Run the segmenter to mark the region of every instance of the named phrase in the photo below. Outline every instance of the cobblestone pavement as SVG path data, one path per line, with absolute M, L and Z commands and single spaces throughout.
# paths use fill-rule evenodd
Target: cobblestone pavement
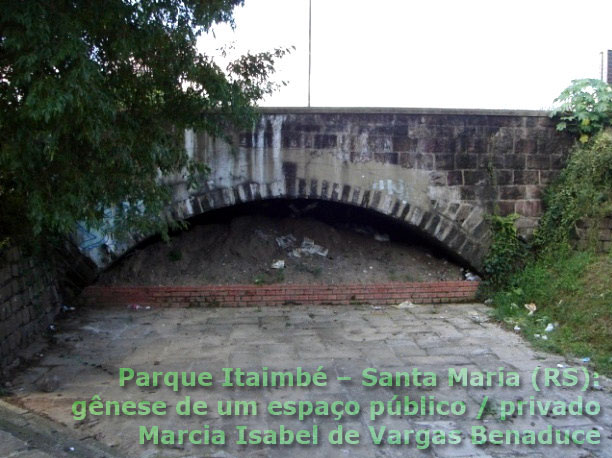
M 584 377 L 583 364 L 532 350 L 519 336 L 488 321 L 487 307 L 477 304 L 460 305 L 416 306 L 406 309 L 372 306 L 181 309 L 138 310 L 98 309 L 83 310 L 58 325 L 57 343 L 35 364 L 15 378 L 9 402 L 61 424 L 82 439 L 95 439 L 118 455 L 134 457 L 214 456 L 295 457 L 498 456 L 612 457 L 612 401 L 610 380 L 599 378 L 599 388 L 557 387 L 535 393 L 531 373 L 539 366 L 541 387 L 544 368 L 575 368 L 581 383 Z M 513 445 L 472 444 L 472 426 L 484 426 L 489 433 L 495 430 L 537 431 L 580 430 L 602 437 L 600 445 Z M 263 369 L 296 371 L 297 366 L 314 373 L 321 365 L 329 380 L 325 387 L 222 387 L 222 368 L 237 367 L 262 374 Z M 72 418 L 73 401 L 90 400 L 96 394 L 104 401 L 164 400 L 169 404 L 167 416 L 88 416 L 82 422 Z M 166 386 L 137 386 L 132 379 L 124 388 L 117 383 L 121 367 L 141 371 L 180 371 L 211 372 L 213 387 L 185 388 L 176 393 Z M 357 415 L 345 415 L 337 422 L 332 416 L 312 415 L 301 421 L 294 417 L 271 416 L 267 410 L 269 401 L 358 401 L 362 411 Z M 225 434 L 226 445 L 173 444 L 167 445 L 139 444 L 139 426 L 171 430 L 219 430 Z M 396 399 L 465 401 L 465 414 L 394 415 L 395 410 L 371 420 L 371 412 L 397 395 Z M 238 445 L 238 427 L 279 430 L 281 424 L 292 430 L 317 431 L 317 445 Z M 435 387 L 417 386 L 410 377 L 410 386 L 362 386 L 362 371 L 368 367 L 381 371 L 431 371 L 437 375 Z M 484 371 L 517 372 L 521 387 L 448 386 L 448 368 L 465 369 L 472 375 Z M 223 416 L 217 411 L 218 401 L 256 401 L 257 416 Z M 208 415 L 177 416 L 175 406 L 187 396 L 208 403 Z M 351 429 L 359 432 L 359 444 L 331 445 L 327 436 L 341 424 L 344 432 Z M 583 415 L 565 415 L 537 412 L 538 406 L 546 409 L 546 401 L 556 401 L 551 406 L 576 405 L 582 396 Z M 46 456 L 18 454 L 26 439 L 11 435 L 0 437 L 0 456 L 15 447 L 15 456 Z M 522 399 L 537 410 L 501 420 L 503 400 L 507 409 Z M 601 411 L 597 416 L 583 414 L 587 401 L 600 403 Z M 370 426 L 377 435 L 383 425 L 388 429 L 380 446 L 373 444 Z M 489 397 L 480 420 L 476 419 L 484 396 Z M 403 444 L 392 444 L 395 433 L 389 430 L 398 430 Z M 441 444 L 443 437 L 446 442 L 459 436 L 459 444 Z

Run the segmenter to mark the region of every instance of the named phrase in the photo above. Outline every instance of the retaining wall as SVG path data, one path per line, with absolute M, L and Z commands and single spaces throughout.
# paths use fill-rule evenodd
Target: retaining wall
M 53 321 L 59 310 L 61 303 L 58 283 L 53 269 L 41 260 L 25 256 L 17 248 L 11 248 L 0 255 L 0 368 L 4 368 L 15 362 L 18 357 L 18 351 L 33 342 Z

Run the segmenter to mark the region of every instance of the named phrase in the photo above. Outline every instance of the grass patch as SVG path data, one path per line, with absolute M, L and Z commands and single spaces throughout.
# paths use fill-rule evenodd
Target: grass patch
M 279 269 L 272 272 L 264 272 L 256 275 L 253 279 L 253 284 L 258 285 L 266 285 L 278 283 L 283 283 L 285 279 L 285 275 L 283 269 Z
M 612 375 L 612 255 L 595 255 L 589 252 L 567 251 L 547 255 L 529 264 L 521 271 L 515 274 L 505 288 L 496 292 L 490 291 L 494 306 L 493 316 L 510 327 L 520 326 L 522 334 L 538 348 L 570 356 L 590 358 L 595 370 L 607 375 Z M 532 302 L 536 304 L 538 310 L 530 317 L 523 304 Z M 544 330 L 550 322 L 557 325 L 554 331 L 546 333 Z M 535 337 L 536 333 L 547 336 L 547 340 Z

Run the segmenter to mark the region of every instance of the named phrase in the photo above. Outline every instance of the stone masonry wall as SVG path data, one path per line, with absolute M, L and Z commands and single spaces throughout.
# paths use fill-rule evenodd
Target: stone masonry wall
M 576 244 L 580 249 L 592 248 L 601 253 L 608 253 L 612 251 L 612 214 L 607 217 L 603 218 L 600 220 L 582 220 L 577 223 L 576 230 Z
M 488 232 L 485 217 L 496 209 L 503 214 L 515 212 L 522 216 L 518 222 L 520 233 L 528 236 L 535 227 L 542 210 L 541 191 L 563 166 L 573 140 L 570 136 L 556 131 L 555 123 L 545 112 L 492 110 L 356 109 L 282 109 L 266 108 L 254 131 L 235 134 L 233 148 L 221 140 L 195 134 L 187 137 L 187 146 L 193 156 L 210 165 L 212 172 L 199 190 L 184 199 L 176 214 L 183 216 L 254 199 L 299 197 L 339 201 L 369 208 L 401 220 L 478 268 L 488 246 Z
M 186 150 L 191 157 L 208 165 L 211 171 L 195 189 L 190 188 L 180 175 L 163 177 L 174 187 L 174 202 L 168 210 L 175 218 L 185 219 L 216 209 L 263 199 L 288 199 L 299 198 L 329 200 L 367 208 L 399 220 L 479 270 L 491 240 L 485 216 L 497 209 L 503 214 L 517 212 L 521 217 L 517 223 L 521 234 L 528 236 L 535 227 L 542 210 L 541 190 L 562 169 L 573 139 L 564 132 L 558 132 L 548 113 L 539 111 L 365 108 L 262 108 L 260 121 L 248 131 L 234 132 L 232 145 L 221 138 L 213 138 L 202 133 L 187 131 L 185 137 Z M 87 255 L 103 269 L 148 235 L 138 233 L 132 241 L 121 244 L 108 242 L 87 248 Z
M 0 254 L 0 370 L 9 366 L 18 358 L 18 351 L 34 341 L 53 321 L 59 310 L 61 303 L 58 284 L 53 268 L 31 257 L 24 256 L 17 248 L 11 248 Z
M 497 210 L 503 214 L 515 212 L 522 216 L 517 222 L 520 234 L 530 236 L 542 211 L 541 192 L 563 166 L 574 139 L 565 132 L 557 132 L 554 121 L 543 111 L 374 108 L 261 108 L 261 119 L 248 131 L 228 133 L 234 140 L 230 143 L 224 138 L 213 138 L 203 133 L 186 131 L 185 148 L 191 157 L 208 165 L 211 171 L 195 188 L 190 188 L 181 174 L 162 178 L 174 187 L 173 202 L 167 212 L 179 219 L 187 219 L 214 209 L 265 199 L 292 199 L 296 198 L 330 200 L 367 208 L 399 220 L 478 270 L 491 242 L 486 216 Z M 103 269 L 150 234 L 135 234 L 132 240 L 120 243 L 108 239 L 96 244 L 88 243 L 97 238 L 95 234 L 85 234 L 83 251 Z

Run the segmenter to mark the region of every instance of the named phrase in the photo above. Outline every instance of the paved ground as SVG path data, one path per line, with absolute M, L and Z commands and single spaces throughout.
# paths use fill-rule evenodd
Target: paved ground
M 58 427 L 57 435 L 72 434 L 81 439 L 76 446 L 97 440 L 116 455 L 151 457 L 197 456 L 315 457 L 340 456 L 372 457 L 415 456 L 501 456 L 612 457 L 612 401 L 610 381 L 600 379 L 601 388 L 581 392 L 575 388 L 559 388 L 535 394 L 530 377 L 536 367 L 557 369 L 559 365 L 579 368 L 580 381 L 584 376 L 580 364 L 563 361 L 560 357 L 535 353 L 516 335 L 488 322 L 486 306 L 473 305 L 416 306 L 409 309 L 354 307 L 296 307 L 231 309 L 85 310 L 60 323 L 56 346 L 46 351 L 41 360 L 14 380 L 14 395 L 7 401 L 66 426 L 67 430 Z M 583 430 L 601 435 L 600 445 L 473 445 L 470 438 L 472 424 L 505 430 Z M 224 367 L 237 367 L 261 373 L 264 366 L 274 370 L 295 370 L 298 365 L 314 373 L 320 365 L 330 379 L 326 387 L 276 388 L 234 388 L 220 386 Z M 167 387 L 118 386 L 118 373 L 123 366 L 139 371 L 207 371 L 213 375 L 213 388 L 185 388 L 177 394 Z M 170 408 L 168 416 L 89 416 L 81 422 L 72 418 L 72 402 L 91 399 L 96 394 L 104 401 L 165 400 Z M 467 413 L 460 415 L 385 415 L 371 421 L 372 401 L 390 401 L 393 396 L 442 400 L 464 400 Z M 595 416 L 584 415 L 564 416 L 534 412 L 500 421 L 500 401 L 529 401 L 534 394 L 540 400 L 571 402 L 582 396 L 585 401 L 598 401 L 602 412 Z M 273 417 L 265 410 L 269 402 L 274 401 L 357 401 L 361 407 L 360 415 L 346 415 L 339 422 L 325 415 L 312 415 L 301 422 L 294 417 Z M 164 429 L 217 430 L 225 432 L 226 445 L 139 445 L 139 425 Z M 237 425 L 246 425 L 250 429 L 277 429 L 282 424 L 294 430 L 318 430 L 318 445 L 236 445 Z M 434 371 L 437 375 L 437 387 L 362 387 L 362 371 L 367 367 L 390 371 Z M 502 368 L 519 373 L 521 387 L 448 387 L 448 368 L 467 369 L 471 373 Z M 0 423 L 0 456 L 62 456 L 49 450 L 50 445 Z M 257 402 L 258 416 L 224 416 L 217 413 L 218 400 L 251 400 Z M 186 396 L 208 402 L 208 415 L 177 416 L 174 406 Z M 329 445 L 328 434 L 339 426 L 360 432 L 359 445 Z M 391 445 L 393 433 L 380 445 L 373 445 L 368 426 L 378 429 L 384 425 L 410 440 L 408 444 Z M 454 430 L 462 431 L 459 445 L 435 444 Z M 475 420 L 484 395 L 489 399 L 481 420 Z M 89 453 L 74 451 L 73 456 L 97 456 L 96 451 Z M 337 377 L 351 377 L 352 381 L 341 381 Z M 29 429 L 38 430 L 34 421 Z M 415 437 L 423 444 L 418 449 Z M 424 442 L 429 433 L 430 445 Z

